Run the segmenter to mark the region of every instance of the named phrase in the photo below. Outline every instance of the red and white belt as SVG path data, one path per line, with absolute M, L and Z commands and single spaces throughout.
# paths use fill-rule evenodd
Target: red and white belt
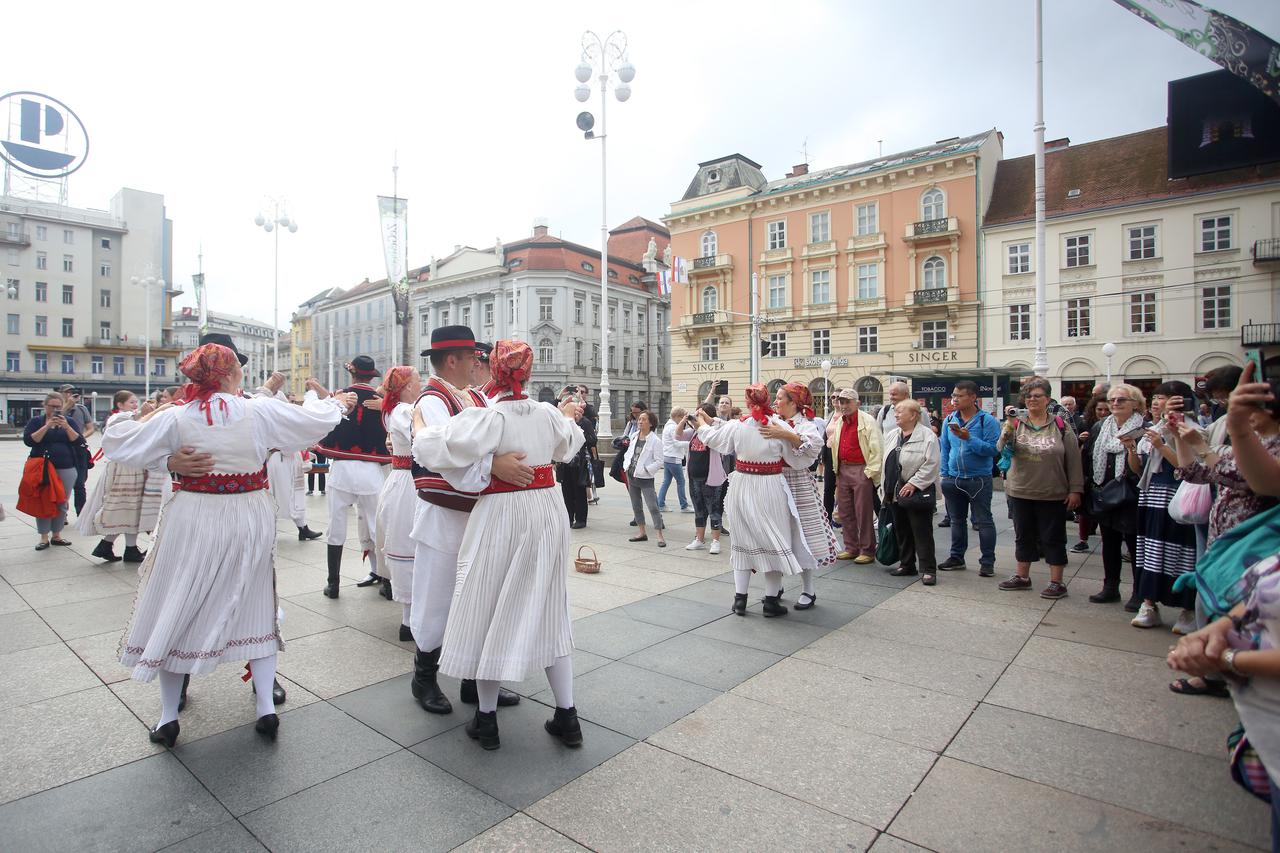
M 392 456 L 391 458 L 392 468 L 396 470 L 410 470 L 413 465 L 413 460 L 412 456 Z
M 534 478 L 532 482 L 526 486 L 519 486 L 497 478 L 492 478 L 490 485 L 483 490 L 480 494 L 490 494 L 549 488 L 555 485 L 554 472 L 554 466 L 550 464 L 533 466 Z
M 757 475 L 766 475 L 779 474 L 782 472 L 784 465 L 782 461 L 769 462 L 756 462 L 737 460 L 734 466 L 735 473 L 743 473 Z
M 179 477 L 175 479 L 174 486 L 176 490 L 210 494 L 233 495 L 261 490 L 268 487 L 268 477 L 265 466 L 262 470 L 256 472 L 225 474 L 209 474 L 197 477 Z

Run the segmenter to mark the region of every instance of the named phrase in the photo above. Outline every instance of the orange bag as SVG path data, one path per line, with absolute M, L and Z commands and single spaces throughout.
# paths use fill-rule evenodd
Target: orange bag
M 36 518 L 57 518 L 60 514 L 59 504 L 66 502 L 66 493 L 62 481 L 46 457 L 37 457 L 26 460 L 22 479 L 19 485 L 16 509 Z

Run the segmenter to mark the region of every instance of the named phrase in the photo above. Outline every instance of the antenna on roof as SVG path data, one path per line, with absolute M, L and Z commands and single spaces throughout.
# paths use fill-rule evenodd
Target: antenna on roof
M 883 156 L 883 139 L 877 140 L 878 146 L 878 158 Z
M 807 164 L 809 160 L 807 148 L 807 136 L 803 141 L 801 150 L 802 156 L 802 161 Z

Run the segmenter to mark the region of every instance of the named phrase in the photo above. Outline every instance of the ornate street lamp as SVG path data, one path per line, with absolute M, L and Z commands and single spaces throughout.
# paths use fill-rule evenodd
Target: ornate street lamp
M 274 301 L 273 322 L 273 371 L 279 371 L 279 309 L 278 286 L 278 263 L 279 231 L 276 226 L 282 229 L 287 228 L 290 234 L 298 231 L 298 222 L 287 214 L 287 204 L 283 198 L 268 198 L 266 206 L 270 211 L 269 215 L 260 210 L 253 222 L 265 231 L 274 234 L 274 274 L 273 297 Z

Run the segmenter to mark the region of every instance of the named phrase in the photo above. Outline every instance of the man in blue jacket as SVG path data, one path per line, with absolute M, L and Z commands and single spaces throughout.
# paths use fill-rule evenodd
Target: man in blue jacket
M 940 571 L 966 570 L 964 555 L 968 545 L 968 520 L 970 515 L 978 531 L 980 548 L 979 575 L 987 578 L 994 575 L 996 534 L 991 508 L 994 460 L 998 453 L 996 447 L 1001 428 L 997 419 L 979 407 L 978 386 L 973 381 L 963 380 L 955 384 L 951 398 L 955 410 L 943 420 L 940 443 L 942 487 L 947 513 L 950 519 L 951 545 L 949 558 L 937 565 Z

